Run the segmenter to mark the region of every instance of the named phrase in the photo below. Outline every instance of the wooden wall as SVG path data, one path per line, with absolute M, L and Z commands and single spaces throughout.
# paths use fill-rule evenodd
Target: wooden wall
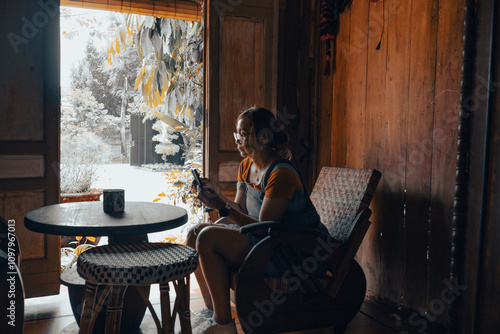
M 59 293 L 60 255 L 60 237 L 55 235 L 45 235 L 26 230 L 23 222 L 26 212 L 41 206 L 57 203 L 59 199 L 59 117 L 60 95 L 59 70 L 59 2 L 55 0 L 1 1 L 0 3 L 0 35 L 1 61 L 0 74 L 0 216 L 9 221 L 14 221 L 22 257 L 21 271 L 26 298 Z
M 445 281 L 449 275 L 451 226 L 455 179 L 457 129 L 460 92 L 464 6 L 464 0 L 388 0 L 378 3 L 355 0 L 350 10 L 341 16 L 339 33 L 336 43 L 335 72 L 328 77 L 321 75 L 318 79 L 319 100 L 316 127 L 316 144 L 318 155 L 315 166 L 317 175 L 324 165 L 379 169 L 383 176 L 372 205 L 372 225 L 358 254 L 358 258 L 367 276 L 369 293 L 373 298 L 404 310 L 415 310 L 434 322 L 446 326 L 448 302 L 442 298 L 442 292 L 448 288 Z M 323 42 L 320 46 L 318 71 L 323 71 L 325 47 Z M 420 330 L 426 320 L 414 325 Z

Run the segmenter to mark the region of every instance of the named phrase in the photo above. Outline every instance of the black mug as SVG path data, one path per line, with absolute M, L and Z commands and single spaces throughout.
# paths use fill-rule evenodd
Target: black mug
M 103 209 L 105 213 L 119 213 L 124 211 L 125 206 L 124 189 L 103 189 Z

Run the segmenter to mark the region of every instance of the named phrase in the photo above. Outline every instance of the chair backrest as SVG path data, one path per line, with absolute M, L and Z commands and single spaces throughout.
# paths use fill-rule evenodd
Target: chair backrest
M 361 169 L 330 167 L 323 167 L 313 189 L 310 197 L 318 212 L 321 218 L 322 223 L 326 226 L 331 236 L 343 243 L 347 242 L 354 227 L 355 218 L 361 210 L 369 207 L 371 201 L 381 176 L 379 171 L 372 169 Z

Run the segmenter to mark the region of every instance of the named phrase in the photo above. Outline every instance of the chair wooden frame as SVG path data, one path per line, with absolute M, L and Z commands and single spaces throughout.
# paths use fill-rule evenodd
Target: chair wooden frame
M 285 222 L 260 222 L 243 227 L 240 233 L 249 233 L 267 228 L 268 236 L 259 242 L 247 256 L 239 271 L 232 279 L 233 298 L 240 323 L 245 333 L 276 333 L 328 327 L 333 327 L 336 334 L 344 332 L 348 324 L 357 313 L 364 300 L 366 289 L 366 279 L 363 271 L 354 258 L 369 227 L 371 212 L 369 205 L 381 176 L 381 172 L 371 169 L 358 169 L 323 167 L 312 194 L 311 198 L 324 224 L 329 229 L 329 234 L 306 228 L 291 226 Z M 280 275 L 270 276 L 265 274 L 267 265 L 271 260 L 280 271 Z

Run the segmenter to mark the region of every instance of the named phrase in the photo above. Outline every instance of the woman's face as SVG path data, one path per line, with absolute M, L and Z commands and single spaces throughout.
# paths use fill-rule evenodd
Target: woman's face
M 242 157 L 248 157 L 248 156 L 252 157 L 255 151 L 254 145 L 251 144 L 253 136 L 252 132 L 252 124 L 248 117 L 244 117 L 238 120 L 236 129 L 236 133 L 240 135 L 241 140 L 236 140 L 237 147 Z

